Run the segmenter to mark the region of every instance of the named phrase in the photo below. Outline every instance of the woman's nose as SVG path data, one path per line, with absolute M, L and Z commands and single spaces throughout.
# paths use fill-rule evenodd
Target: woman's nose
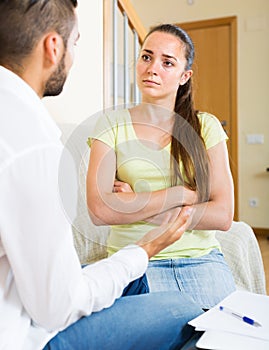
M 148 67 L 148 71 L 147 71 L 149 75 L 157 75 L 157 71 L 158 71 L 157 67 L 157 63 L 155 62 L 151 62 L 151 63 Z
M 157 75 L 157 73 L 152 70 L 148 70 L 148 75 L 151 76 Z

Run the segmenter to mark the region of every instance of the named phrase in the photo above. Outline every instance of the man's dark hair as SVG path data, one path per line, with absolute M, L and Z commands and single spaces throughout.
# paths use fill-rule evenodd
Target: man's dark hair
M 56 31 L 62 37 L 65 47 L 74 25 L 75 21 L 75 16 L 74 9 L 77 5 L 77 0 L 0 0 L 0 65 L 7 65 L 11 67 L 15 70 L 19 70 L 23 59 L 30 54 L 40 38 L 46 33 L 50 31 Z

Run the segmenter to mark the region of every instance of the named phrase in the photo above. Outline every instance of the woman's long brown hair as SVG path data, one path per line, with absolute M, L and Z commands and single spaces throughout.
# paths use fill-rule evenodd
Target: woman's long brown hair
M 192 82 L 191 78 L 183 85 L 179 85 L 174 108 L 175 118 L 172 135 L 171 146 L 171 184 L 176 186 L 179 178 L 183 185 L 198 192 L 199 201 L 207 201 L 209 196 L 209 163 L 204 141 L 201 135 L 201 126 L 198 117 L 198 111 L 194 109 L 193 97 Z M 186 32 L 177 26 L 169 24 L 162 24 L 151 29 L 146 38 L 152 33 L 157 31 L 171 34 L 178 38 L 183 43 L 185 51 L 185 56 L 187 63 L 185 69 L 187 70 L 191 69 L 194 57 L 194 46 L 191 39 Z M 183 169 L 180 169 L 180 160 L 182 161 Z

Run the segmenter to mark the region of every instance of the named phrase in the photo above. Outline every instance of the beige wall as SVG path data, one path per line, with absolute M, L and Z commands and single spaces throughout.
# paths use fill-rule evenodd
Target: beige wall
M 79 27 L 81 36 L 76 49 L 76 54 L 75 61 L 63 91 L 61 95 L 57 97 L 45 98 L 44 102 L 56 121 L 62 123 L 79 123 L 102 109 L 103 103 L 103 11 L 102 1 L 98 0 L 92 0 L 90 1 L 79 1 L 78 11 Z
M 150 26 L 164 22 L 184 22 L 230 16 L 237 16 L 238 20 L 238 107 L 239 151 L 239 219 L 247 222 L 255 227 L 269 228 L 269 173 L 264 172 L 269 165 L 269 0 L 193 0 L 193 5 L 188 5 L 188 0 L 132 0 L 134 6 L 144 25 L 148 30 Z M 264 134 L 264 143 L 251 145 L 246 142 L 247 134 Z M 249 198 L 257 198 L 258 206 L 253 208 L 249 206 Z

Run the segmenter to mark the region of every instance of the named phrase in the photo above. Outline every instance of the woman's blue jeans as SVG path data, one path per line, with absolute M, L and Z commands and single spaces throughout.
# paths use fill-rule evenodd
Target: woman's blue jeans
M 186 323 L 203 312 L 185 293 L 181 293 L 177 292 L 166 292 L 127 296 L 122 297 L 115 302 L 111 307 L 83 318 L 56 335 L 47 345 L 44 350 L 126 350 L 130 349 L 141 350 L 153 350 L 180 349 L 194 333 L 193 328 Z M 131 287 L 127 292 L 134 292 Z M 137 285 L 135 289 L 137 292 Z
M 208 254 L 198 258 L 187 258 L 158 260 L 150 261 L 146 273 L 148 281 L 150 292 L 179 291 L 184 292 L 190 296 L 197 305 L 204 309 L 209 309 L 217 304 L 236 289 L 235 283 L 231 272 L 222 254 L 218 249 L 214 249 Z

